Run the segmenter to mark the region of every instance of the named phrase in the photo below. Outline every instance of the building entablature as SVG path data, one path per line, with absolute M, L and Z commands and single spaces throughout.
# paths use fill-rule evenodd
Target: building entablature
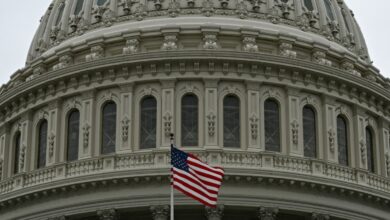
M 310 61 L 292 59 L 277 55 L 256 53 L 190 50 L 188 51 L 174 51 L 164 52 L 160 51 L 145 53 L 118 55 L 111 57 L 102 57 L 92 62 L 84 62 L 62 67 L 37 76 L 23 83 L 17 84 L 2 93 L 0 101 L 3 110 L 2 121 L 9 121 L 11 115 L 17 115 L 29 106 L 38 106 L 34 103 L 44 103 L 46 99 L 68 95 L 77 92 L 88 91 L 92 84 L 109 86 L 118 84 L 135 83 L 141 83 L 145 81 L 157 81 L 162 77 L 181 78 L 192 77 L 199 78 L 222 77 L 229 80 L 248 81 L 280 85 L 287 81 L 290 87 L 304 90 L 308 89 L 318 94 L 325 94 L 347 103 L 359 106 L 368 111 L 376 117 L 383 117 L 387 122 L 390 111 L 388 104 L 388 90 L 363 78 L 350 74 L 342 70 L 324 65 L 319 65 Z

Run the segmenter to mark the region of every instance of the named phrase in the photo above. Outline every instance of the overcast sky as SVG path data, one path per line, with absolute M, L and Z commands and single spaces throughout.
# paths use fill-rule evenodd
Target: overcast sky
M 39 24 L 40 18 L 44 13 L 52 0 L 0 0 L 0 85 L 8 81 L 11 74 L 24 66 L 28 50 L 34 34 Z M 361 27 L 366 40 L 370 54 L 375 66 L 380 69 L 381 73 L 387 77 L 390 77 L 390 59 L 389 52 L 390 48 L 389 37 L 390 16 L 388 15 L 390 6 L 390 0 L 375 0 L 371 1 L 365 0 L 346 0 L 347 4 L 354 12 L 356 18 Z

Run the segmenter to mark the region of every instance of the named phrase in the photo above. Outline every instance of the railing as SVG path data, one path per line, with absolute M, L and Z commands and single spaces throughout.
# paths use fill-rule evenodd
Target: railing
M 252 170 L 257 170 L 272 171 L 272 174 L 277 175 L 281 172 L 295 174 L 304 180 L 304 176 L 313 176 L 330 180 L 339 181 L 366 187 L 388 193 L 390 193 L 390 178 L 384 177 L 361 170 L 335 164 L 331 164 L 323 161 L 305 158 L 294 157 L 277 154 L 260 153 L 256 152 L 216 150 L 201 150 L 192 153 L 195 155 L 213 165 L 221 166 L 228 170 L 239 169 L 242 173 L 242 169 L 248 169 L 248 173 L 243 172 L 243 175 L 250 175 Z M 57 164 L 52 166 L 26 173 L 21 173 L 0 182 L 0 195 L 2 195 L 25 188 L 42 185 L 46 183 L 53 183 L 57 181 L 85 176 L 90 176 L 119 171 L 128 171 L 155 169 L 165 169 L 169 172 L 170 155 L 168 150 L 159 151 L 139 152 L 128 154 L 106 156 L 98 158 L 85 159 L 67 163 Z

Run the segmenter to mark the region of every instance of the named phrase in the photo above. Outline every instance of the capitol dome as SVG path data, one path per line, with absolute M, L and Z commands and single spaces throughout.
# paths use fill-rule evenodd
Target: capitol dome
M 0 88 L 0 219 L 73 220 L 90 219 L 113 220 L 129 219 L 148 220 L 165 220 L 169 219 L 170 173 L 170 134 L 174 132 L 176 146 L 197 156 L 207 163 L 225 168 L 225 176 L 219 195 L 217 208 L 207 208 L 177 192 L 175 196 L 175 219 L 241 220 L 347 220 L 390 220 L 390 82 L 372 65 L 362 33 L 352 13 L 343 0 L 81 0 L 53 0 L 43 17 L 28 52 L 26 66 L 12 75 L 10 81 Z

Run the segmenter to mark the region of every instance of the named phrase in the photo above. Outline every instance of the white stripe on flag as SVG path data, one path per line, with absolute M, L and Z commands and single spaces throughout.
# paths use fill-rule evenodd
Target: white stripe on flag
M 184 191 L 185 191 L 198 198 L 209 204 L 214 205 L 216 205 L 216 201 L 209 200 L 209 199 L 188 188 L 180 183 L 176 182 L 174 182 L 174 184 L 177 188 L 178 187 Z

